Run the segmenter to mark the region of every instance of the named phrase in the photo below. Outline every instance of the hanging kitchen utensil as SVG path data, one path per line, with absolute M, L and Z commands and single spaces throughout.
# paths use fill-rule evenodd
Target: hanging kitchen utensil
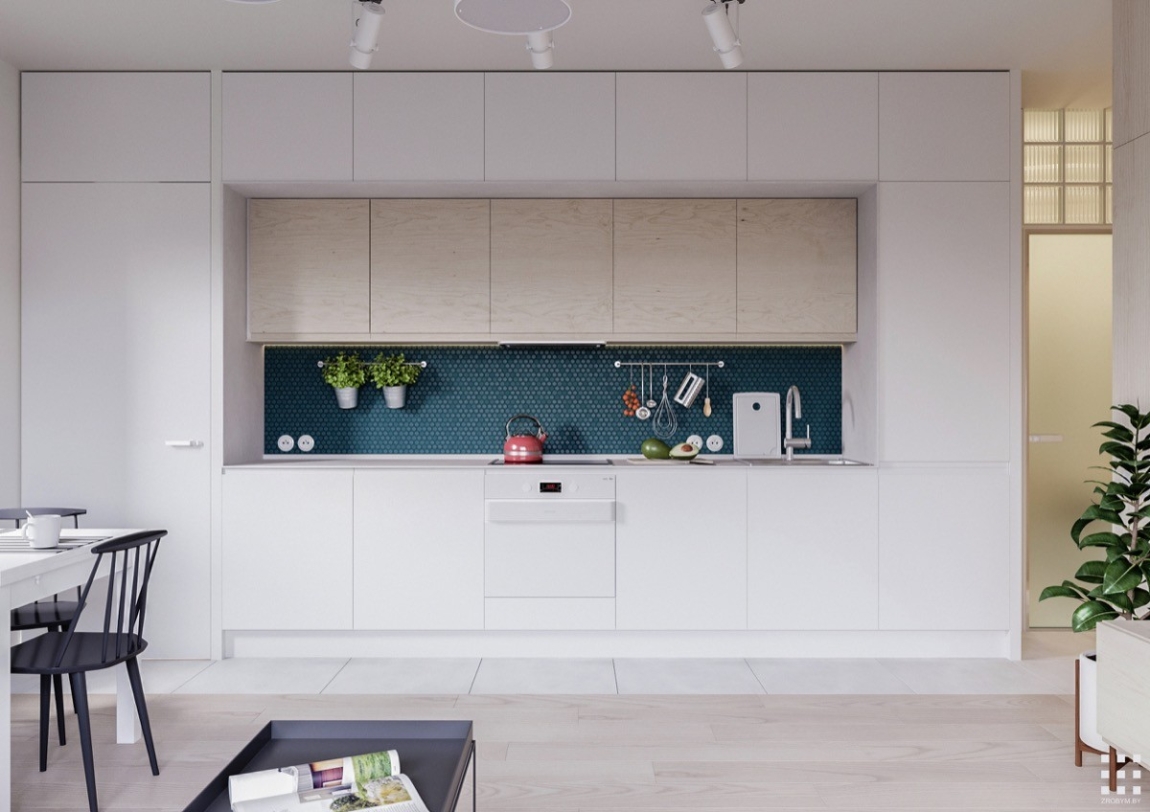
M 662 397 L 653 418 L 652 428 L 656 436 L 663 439 L 672 438 L 677 430 L 678 426 L 676 416 L 667 393 L 668 377 L 664 369 Z
M 516 414 L 508 420 L 506 426 L 506 437 L 504 445 L 504 464 L 542 463 L 543 447 L 548 436 L 538 418 L 525 414 Z M 511 424 L 520 419 L 525 419 L 534 422 L 536 429 L 535 434 L 511 435 Z
M 635 417 L 642 421 L 647 420 L 651 414 L 650 409 L 645 405 L 640 405 L 635 411 Z M 641 392 L 640 403 L 643 403 L 646 397 L 645 370 L 640 366 Z
M 629 384 L 622 397 L 625 407 L 623 413 L 623 417 L 630 417 L 635 416 L 637 410 L 640 406 L 640 402 L 639 397 L 636 393 L 633 381 L 633 368 L 630 369 Z
M 706 378 L 705 385 L 706 389 L 704 402 L 702 412 L 705 417 L 710 417 L 712 413 L 711 401 L 709 395 L 709 371 L 710 367 L 709 364 L 706 368 Z
M 654 383 L 654 366 L 653 364 L 648 367 L 650 378 L 649 377 L 648 398 L 645 404 L 649 409 L 654 409 L 657 404 L 654 398 L 654 392 L 655 388 Z
M 674 397 L 674 401 L 688 409 L 692 406 L 704 385 L 703 379 L 690 370 L 683 379 Z

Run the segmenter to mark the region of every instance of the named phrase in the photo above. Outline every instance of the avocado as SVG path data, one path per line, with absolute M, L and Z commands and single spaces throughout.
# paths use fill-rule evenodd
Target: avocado
M 670 448 L 669 452 L 670 458 L 688 460 L 692 459 L 699 453 L 699 449 L 690 443 L 680 443 Z
M 659 439 L 654 437 L 644 440 L 641 446 L 641 452 L 643 456 L 649 459 L 668 459 L 671 455 L 671 449 L 666 443 Z

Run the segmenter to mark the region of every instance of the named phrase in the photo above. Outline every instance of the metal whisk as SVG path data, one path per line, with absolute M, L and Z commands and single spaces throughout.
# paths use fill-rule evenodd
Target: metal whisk
M 677 431 L 677 420 L 674 410 L 667 393 L 668 385 L 668 377 L 665 368 L 662 381 L 663 387 L 662 398 L 653 416 L 652 427 L 656 436 L 662 439 L 671 439 Z

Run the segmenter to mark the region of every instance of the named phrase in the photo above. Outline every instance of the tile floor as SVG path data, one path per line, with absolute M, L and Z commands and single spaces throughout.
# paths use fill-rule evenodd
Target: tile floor
M 540 659 L 494 658 L 490 659 L 246 658 L 215 662 L 156 660 L 141 663 L 148 694 L 306 694 L 486 695 L 511 694 L 648 695 L 827 694 L 1073 694 L 1073 656 L 1093 646 L 1093 635 L 1074 635 L 1068 632 L 1044 631 L 1027 633 L 1022 660 L 988 659 Z M 115 693 L 114 675 L 109 672 L 90 675 L 89 690 L 93 693 Z M 36 678 L 14 677 L 13 693 L 37 693 Z

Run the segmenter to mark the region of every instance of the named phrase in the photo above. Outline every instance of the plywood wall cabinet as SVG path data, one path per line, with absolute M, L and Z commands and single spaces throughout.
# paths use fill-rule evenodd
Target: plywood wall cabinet
M 616 75 L 616 106 L 617 180 L 713 180 L 742 181 L 747 179 L 747 74 L 740 72 L 711 72 L 620 73 Z
M 741 333 L 854 333 L 856 329 L 857 284 L 857 202 L 853 199 L 763 199 L 738 201 L 737 329 Z
M 580 181 L 615 180 L 615 73 L 538 73 L 511 72 L 485 74 L 485 178 L 489 181 L 523 180 L 530 181 L 565 180 Z
M 380 71 L 354 74 L 354 176 L 356 181 L 481 181 L 484 177 L 484 126 L 483 73 L 401 73 Z
M 353 516 L 352 470 L 275 471 L 252 469 L 230 469 L 223 475 L 223 559 L 222 563 L 223 627 L 229 630 L 339 630 L 352 628 Z
M 371 205 L 371 333 L 449 333 L 488 332 L 490 324 L 490 201 L 486 200 L 372 200 Z
M 254 199 L 249 202 L 249 330 L 253 338 L 266 333 L 327 333 L 360 334 L 369 332 L 369 200 L 314 200 Z
M 770 181 L 872 181 L 878 178 L 878 74 L 862 72 L 754 72 L 748 74 L 748 179 Z
M 679 333 L 736 332 L 736 200 L 677 199 L 655 200 L 615 200 L 614 212 L 615 234 L 615 283 L 614 323 L 616 332 L 645 331 L 656 333 Z
M 613 267 L 612 254 L 612 200 L 574 199 L 566 200 L 491 200 L 491 331 L 496 334 L 601 332 L 605 336 L 612 332 Z
M 147 72 L 84 73 L 28 72 L 22 74 L 21 109 L 21 142 L 22 180 L 26 182 L 206 182 L 211 180 L 211 78 L 209 73 Z
M 223 139 L 222 172 L 224 181 L 351 181 L 353 177 L 353 76 L 349 73 L 229 73 L 223 74 Z

